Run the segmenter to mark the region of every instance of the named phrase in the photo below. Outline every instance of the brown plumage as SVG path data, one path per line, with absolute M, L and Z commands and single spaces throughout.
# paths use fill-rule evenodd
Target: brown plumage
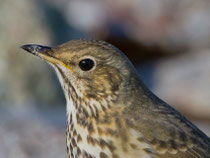
M 131 63 L 120 50 L 105 42 L 93 40 L 74 40 L 56 47 L 48 47 L 37 45 L 24 45 L 22 48 L 40 57 L 50 63 L 56 71 L 65 94 L 67 102 L 67 151 L 70 158 L 127 158 L 210 158 L 210 139 L 194 125 L 178 112 L 157 97 L 145 87 Z

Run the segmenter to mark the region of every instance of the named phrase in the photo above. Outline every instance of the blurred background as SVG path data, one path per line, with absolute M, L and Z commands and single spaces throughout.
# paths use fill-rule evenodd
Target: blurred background
M 55 46 L 72 39 L 87 38 L 95 38 L 107 41 L 121 49 L 130 59 L 134 64 L 146 85 L 158 96 L 183 113 L 210 136 L 210 15 L 210 1 L 206 0 L 115 0 L 105 0 L 103 1 L 93 0 L 20 0 L 16 1 L 12 0 L 0 0 L 0 158 L 22 158 L 63 158 L 67 157 L 66 153 L 65 138 L 65 126 L 66 122 L 65 105 L 65 100 L 60 86 L 53 70 L 45 63 L 39 59 L 23 51 L 19 47 L 24 44 L 34 43 L 44 45 Z

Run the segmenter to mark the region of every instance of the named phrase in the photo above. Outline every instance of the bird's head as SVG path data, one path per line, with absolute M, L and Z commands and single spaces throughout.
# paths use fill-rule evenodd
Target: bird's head
M 54 47 L 49 47 L 38 45 L 26 45 L 22 46 L 23 49 L 35 55 L 48 62 L 56 71 L 64 91 L 67 101 L 72 98 L 75 99 L 82 98 L 86 98 L 87 102 L 94 100 L 97 102 L 106 102 L 108 105 L 108 102 L 116 101 L 120 92 L 123 87 L 126 87 L 126 82 L 130 77 L 132 72 L 135 73 L 132 65 L 129 61 L 123 54 L 120 50 L 110 44 L 102 41 L 90 40 L 74 40 L 61 45 Z

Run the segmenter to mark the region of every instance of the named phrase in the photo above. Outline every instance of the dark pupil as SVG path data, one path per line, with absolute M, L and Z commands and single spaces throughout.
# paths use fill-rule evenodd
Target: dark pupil
M 79 66 L 83 71 L 87 71 L 94 67 L 94 61 L 90 59 L 84 59 L 79 62 Z

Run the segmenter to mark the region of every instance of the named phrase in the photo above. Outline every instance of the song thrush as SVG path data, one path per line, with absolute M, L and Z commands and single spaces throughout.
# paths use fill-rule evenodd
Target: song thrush
M 67 151 L 70 158 L 210 158 L 210 138 L 189 121 L 181 114 L 160 99 L 147 89 L 139 77 L 132 64 L 120 50 L 110 44 L 102 41 L 92 40 L 74 40 L 56 47 L 49 47 L 38 45 L 24 45 L 22 48 L 48 62 L 55 70 L 58 76 L 66 98 L 67 104 Z

